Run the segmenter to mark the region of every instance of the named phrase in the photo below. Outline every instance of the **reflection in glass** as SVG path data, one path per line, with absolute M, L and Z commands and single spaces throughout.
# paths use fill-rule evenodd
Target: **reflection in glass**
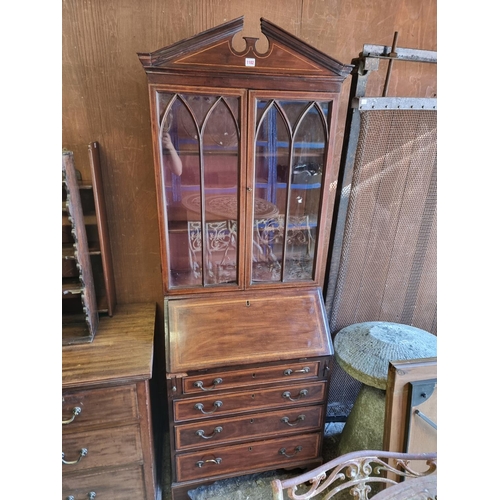
M 254 211 L 253 227 L 252 282 L 262 282 L 313 280 L 313 264 L 316 247 L 316 229 L 319 215 L 323 165 L 326 153 L 327 135 L 327 123 L 329 108 L 328 102 L 257 100 L 256 114 L 259 118 L 256 125 L 255 164 L 255 195 L 275 205 L 278 213 L 271 216 L 261 217 Z
M 237 241 L 238 221 L 237 212 L 239 175 L 239 98 L 208 95 L 178 94 L 161 93 L 158 97 L 160 122 L 159 127 L 159 141 L 162 151 L 162 180 L 165 211 L 164 218 L 168 252 L 169 284 L 170 288 L 181 287 L 206 286 L 231 283 L 235 284 L 237 277 Z

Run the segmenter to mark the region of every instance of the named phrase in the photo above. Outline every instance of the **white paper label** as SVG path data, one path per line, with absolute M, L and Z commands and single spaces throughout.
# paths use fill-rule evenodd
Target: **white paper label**
M 250 67 L 255 67 L 255 58 L 246 58 L 245 61 L 245 66 Z

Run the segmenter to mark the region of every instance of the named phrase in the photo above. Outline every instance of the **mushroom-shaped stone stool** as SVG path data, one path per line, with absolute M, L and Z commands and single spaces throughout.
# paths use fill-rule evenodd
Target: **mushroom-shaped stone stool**
M 383 442 L 385 407 L 385 393 L 387 382 L 389 362 L 433 357 L 437 357 L 437 337 L 427 331 L 407 325 L 381 321 L 373 321 L 354 324 L 341 329 L 334 338 L 334 352 L 336 360 L 344 371 L 363 384 L 346 422 L 340 438 L 338 453 L 339 456 L 352 451 L 365 450 L 382 450 Z

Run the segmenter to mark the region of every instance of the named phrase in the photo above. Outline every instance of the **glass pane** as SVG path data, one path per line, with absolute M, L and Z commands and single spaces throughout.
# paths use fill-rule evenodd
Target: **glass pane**
M 278 106 L 274 101 L 263 101 L 257 101 L 257 110 L 261 110 L 261 120 L 257 124 L 255 152 L 255 171 L 252 258 L 252 281 L 256 282 L 281 281 L 283 250 L 283 226 L 281 222 L 286 213 L 290 156 L 291 132 L 288 123 L 286 123 Z
M 207 115 L 203 133 L 204 190 L 205 198 L 206 228 L 206 266 L 209 283 L 236 283 L 237 271 L 237 257 L 238 183 L 238 160 L 237 149 L 239 136 L 236 119 L 224 99 L 219 99 L 213 106 Z
M 320 198 L 326 142 L 325 128 L 321 109 L 314 105 L 304 105 L 304 112 L 298 121 L 294 136 L 292 159 L 292 173 L 289 209 L 287 223 L 285 281 L 311 279 L 313 278 L 313 260 L 315 252 L 316 236 L 316 231 L 320 206 Z
M 199 193 L 200 175 L 198 128 L 191 110 L 186 106 L 186 102 L 179 95 L 173 95 L 163 115 L 160 130 L 160 134 L 162 154 L 162 172 L 164 203 L 166 208 L 165 219 L 167 232 L 168 266 L 170 273 L 169 281 L 171 287 L 202 285 L 202 266 L 196 257 L 201 251 L 202 240 L 200 235 L 199 224 L 201 213 L 199 207 L 193 210 L 194 214 L 187 215 L 187 211 L 181 202 L 187 191 Z M 198 226 L 191 224 L 191 221 L 198 221 Z
M 239 99 L 235 97 L 225 98 L 214 96 L 163 93 L 158 96 L 159 106 L 166 109 L 159 109 L 160 122 L 160 138 L 162 146 L 162 179 L 166 211 L 164 215 L 167 237 L 169 280 L 170 288 L 215 285 L 222 283 L 236 283 L 237 269 L 237 196 L 239 157 Z M 205 214 L 201 211 L 205 205 Z
M 320 206 L 323 166 L 326 153 L 327 136 L 326 127 L 330 104 L 295 100 L 271 101 L 261 100 L 256 102 L 257 114 L 262 119 L 257 123 L 255 153 L 255 206 L 262 200 L 274 207 L 274 212 L 259 217 L 256 209 L 254 217 L 254 235 L 252 259 L 252 282 L 263 282 L 313 280 L 317 225 Z

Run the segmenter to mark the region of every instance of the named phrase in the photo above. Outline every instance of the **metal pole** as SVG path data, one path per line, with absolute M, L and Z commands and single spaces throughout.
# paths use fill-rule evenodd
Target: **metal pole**
M 382 97 L 386 97 L 392 70 L 393 60 L 397 57 L 396 50 L 397 43 L 398 37 L 398 32 L 395 32 L 393 40 L 392 49 L 390 54 L 389 55 L 390 59 L 389 60 L 387 72 L 383 91 Z

